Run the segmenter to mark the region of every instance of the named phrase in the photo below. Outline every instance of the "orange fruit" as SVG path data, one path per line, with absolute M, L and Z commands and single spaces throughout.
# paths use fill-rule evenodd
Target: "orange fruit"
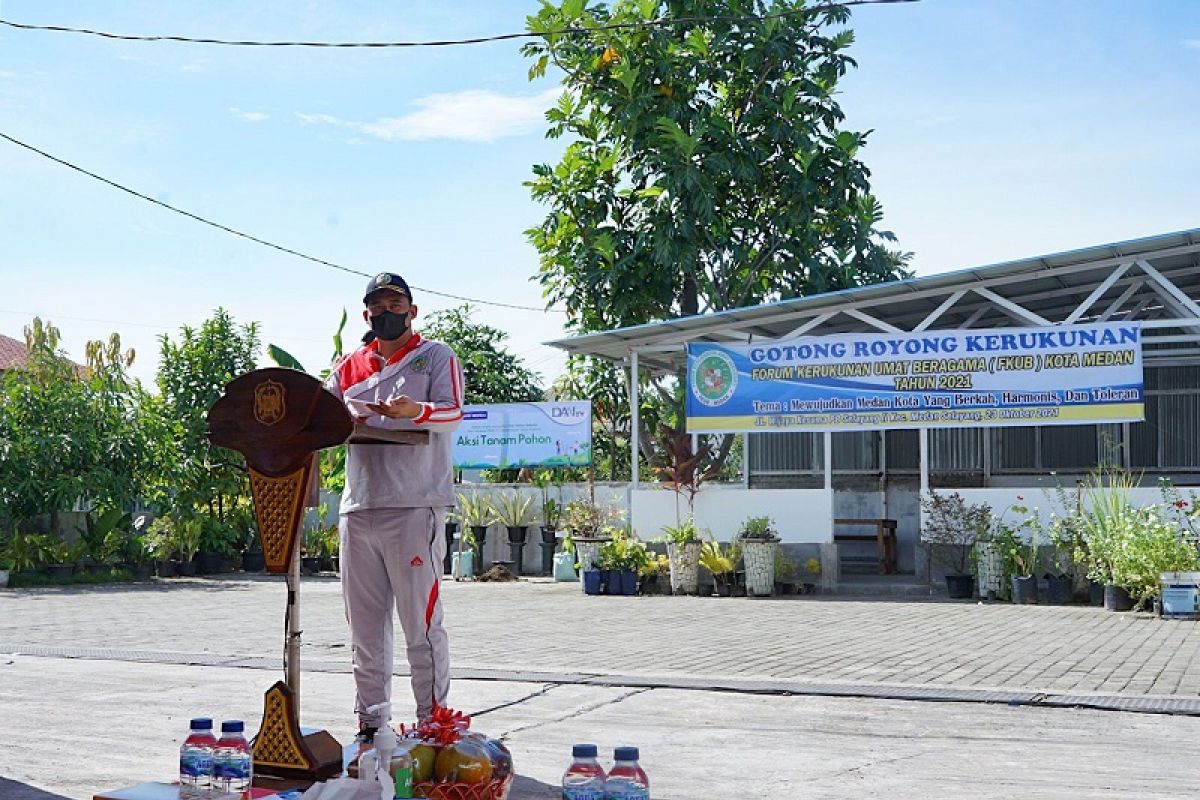
M 493 772 L 492 761 L 485 745 L 475 740 L 465 739 L 442 748 L 435 762 L 434 773 L 437 780 L 473 784 L 485 782 L 491 779 Z

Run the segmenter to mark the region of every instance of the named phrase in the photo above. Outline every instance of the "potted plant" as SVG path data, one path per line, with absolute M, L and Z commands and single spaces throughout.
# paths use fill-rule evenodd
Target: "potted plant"
M 177 573 L 178 561 L 175 552 L 174 526 L 171 517 L 167 515 L 162 515 L 155 518 L 146 529 L 146 545 L 154 562 L 156 574 L 161 578 L 174 577 Z
M 87 542 L 81 539 L 72 544 L 62 540 L 53 541 L 44 549 L 44 556 L 46 564 L 46 571 L 51 579 L 65 581 L 71 578 L 76 570 L 77 562 L 88 557 L 89 547 Z
M 1103 605 L 1109 611 L 1125 611 L 1133 608 L 1133 600 L 1122 585 L 1124 553 L 1129 541 L 1136 535 L 1137 518 L 1129 499 L 1130 491 L 1137 486 L 1137 479 L 1121 470 L 1111 469 L 1091 472 L 1081 487 L 1081 495 L 1084 501 L 1080 503 L 1078 516 L 1079 534 L 1073 554 L 1076 560 L 1086 565 L 1089 579 L 1103 586 Z
M 534 498 L 517 490 L 512 490 L 495 495 L 492 502 L 494 521 L 506 527 L 513 570 L 515 574 L 522 575 L 522 553 L 527 537 L 528 528 L 531 521 L 530 514 Z
M 736 543 L 740 548 L 745 570 L 746 591 L 749 596 L 770 596 L 774 594 L 776 556 L 780 540 L 771 518 L 764 516 L 747 518 L 742 524 L 741 529 L 736 538 Z
M 921 538 L 925 545 L 930 563 L 946 569 L 945 579 L 948 596 L 953 599 L 968 599 L 975 595 L 975 578 L 970 571 L 972 549 L 977 541 L 982 540 L 987 531 L 991 517 L 991 508 L 986 504 L 968 504 L 959 493 L 942 493 L 931 491 L 921 498 Z
M 457 493 L 457 516 L 464 527 L 470 529 L 470 537 L 474 550 L 473 566 L 476 573 L 482 572 L 482 550 L 486 542 L 487 529 L 494 517 L 491 504 L 485 494 L 481 494 L 474 487 L 469 490 Z
M 173 538 L 176 551 L 179 555 L 178 574 L 186 577 L 195 575 L 197 570 L 194 558 L 200 547 L 202 532 L 200 519 L 192 518 L 176 522 L 173 526 Z
M 304 528 L 301 544 L 302 548 L 301 555 L 301 573 L 308 575 L 316 575 L 320 570 L 324 555 L 323 550 L 325 543 L 325 528 L 319 520 L 315 523 Z
M 629 596 L 637 593 L 637 574 L 649 563 L 649 556 L 643 543 L 633 536 L 629 530 L 613 532 L 611 538 L 600 546 L 599 565 L 608 590 L 608 594 Z
M 7 570 L 16 575 L 33 572 L 44 562 L 49 544 L 48 538 L 44 534 L 23 533 L 15 529 L 5 543 L 2 557 Z
M 736 562 L 729 552 L 724 550 L 717 541 L 707 541 L 702 543 L 699 558 L 699 564 L 709 571 L 713 577 L 717 595 L 721 597 L 729 597 L 733 594 L 735 566 Z
M 541 511 L 542 524 L 540 530 L 543 544 L 556 544 L 557 534 L 563 511 L 561 476 L 557 470 L 548 469 L 540 471 L 535 477 L 533 482 L 541 491 L 542 496 Z M 553 483 L 558 489 L 558 499 L 550 497 L 549 488 Z
M 774 573 L 775 591 L 777 595 L 787 595 L 794 594 L 796 590 L 795 577 L 797 573 L 797 566 L 778 548 L 775 555 Z
M 1041 526 L 1036 524 L 1026 524 L 1017 529 L 1006 533 L 1001 541 L 1003 558 L 1011 581 L 1011 599 L 1014 604 L 1038 604 L 1038 588 L 1037 577 L 1041 561 L 1040 554 L 1040 542 Z M 1021 530 L 1027 527 L 1029 531 L 1027 538 L 1022 535 Z M 1014 506 L 1014 509 L 1024 513 L 1024 507 Z
M 114 532 L 110 534 L 112 548 L 117 554 L 119 565 L 130 571 L 136 580 L 144 580 L 150 577 L 152 570 L 152 556 L 145 535 L 135 528 L 134 530 Z
M 586 573 L 596 568 L 599 561 L 600 547 L 612 538 L 608 523 L 615 522 L 619 515 L 605 509 L 585 499 L 580 499 L 568 503 L 563 509 L 562 522 L 570 534 L 564 542 L 564 549 L 570 547 L 575 551 L 577 568 L 582 580 L 587 580 Z
M 668 557 L 670 565 L 671 589 L 673 594 L 698 594 L 698 571 L 702 542 L 700 532 L 696 527 L 692 518 L 688 517 L 686 521 L 676 526 L 666 526 L 662 529 L 667 545 Z

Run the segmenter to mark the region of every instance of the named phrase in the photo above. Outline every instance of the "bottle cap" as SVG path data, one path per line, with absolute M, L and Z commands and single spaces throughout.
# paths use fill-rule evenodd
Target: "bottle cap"
M 572 750 L 572 756 L 578 758 L 597 757 L 598 753 L 598 747 L 594 744 L 574 744 Z
M 221 729 L 223 733 L 237 732 L 238 733 L 243 732 L 244 728 L 244 723 L 240 720 L 228 720 L 222 722 Z
M 637 761 L 639 758 L 639 748 L 626 746 L 614 748 L 614 760 L 621 761 Z
M 213 726 L 212 719 L 210 718 L 193 718 L 190 722 L 190 726 L 192 729 L 211 730 Z

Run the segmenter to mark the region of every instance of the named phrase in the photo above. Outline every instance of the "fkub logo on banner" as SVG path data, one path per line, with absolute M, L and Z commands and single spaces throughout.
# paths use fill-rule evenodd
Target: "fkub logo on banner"
M 692 377 L 692 391 L 697 400 L 705 406 L 713 407 L 722 405 L 733 396 L 737 387 L 737 369 L 732 359 L 725 352 L 710 350 L 701 353 L 697 358 Z

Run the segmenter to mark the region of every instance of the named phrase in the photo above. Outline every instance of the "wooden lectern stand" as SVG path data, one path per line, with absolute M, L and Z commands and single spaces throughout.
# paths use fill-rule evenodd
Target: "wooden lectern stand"
M 354 424 L 343 404 L 312 377 L 291 369 L 271 368 L 252 371 L 230 382 L 208 413 L 208 437 L 213 444 L 241 452 L 247 459 L 256 519 L 268 572 L 288 574 L 287 639 L 285 646 L 285 681 L 278 682 L 266 692 L 262 725 L 252 743 L 255 785 L 279 789 L 306 785 L 341 774 L 342 746 L 325 730 L 302 730 L 299 725 L 299 656 L 300 634 L 298 610 L 299 562 L 298 534 L 306 507 L 316 506 L 319 481 L 316 451 L 346 442 L 354 432 Z

